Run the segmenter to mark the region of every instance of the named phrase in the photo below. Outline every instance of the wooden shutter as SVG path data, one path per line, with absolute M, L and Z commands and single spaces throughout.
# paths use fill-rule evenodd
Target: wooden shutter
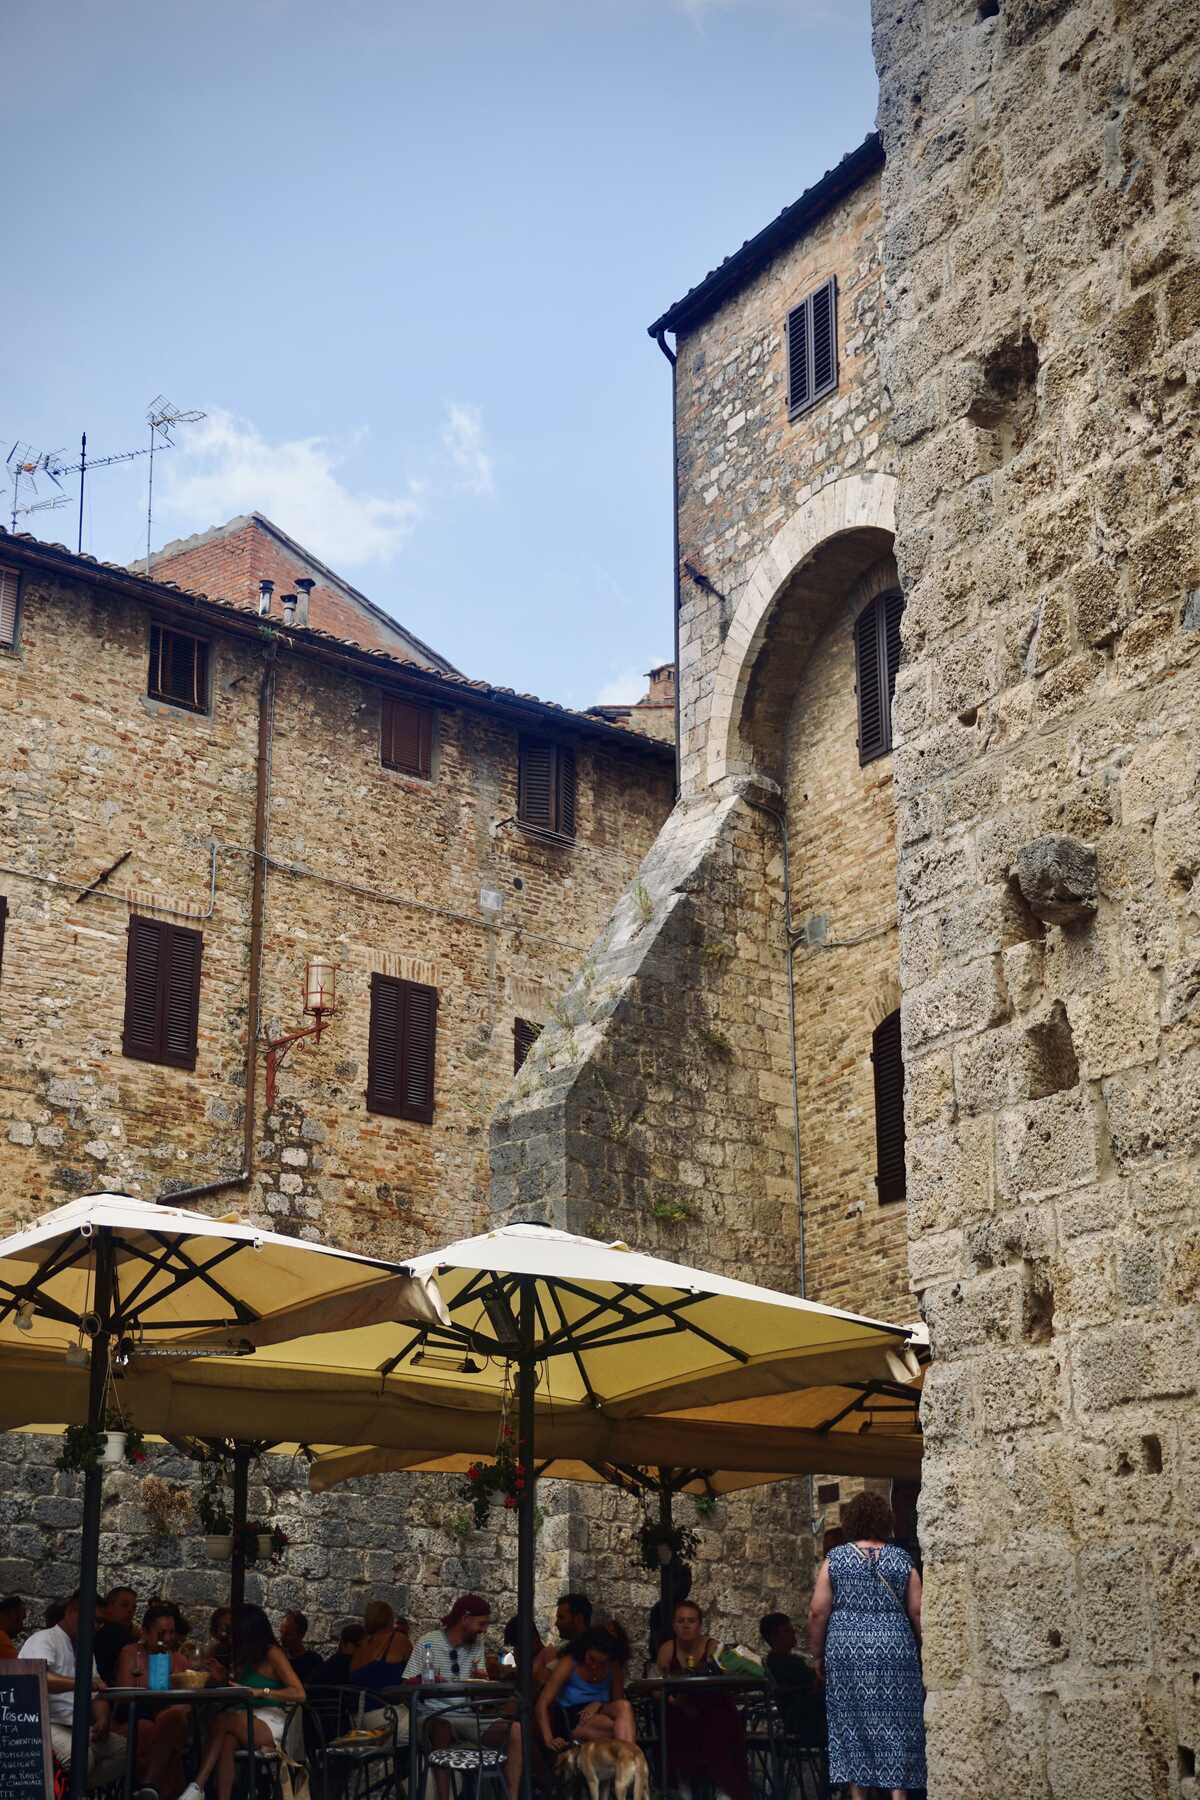
M 437 990 L 432 987 L 378 974 L 372 975 L 366 1104 L 369 1111 L 425 1123 L 432 1123 L 435 1101 Z
M 555 830 L 555 788 L 554 747 L 549 741 L 524 738 L 520 741 L 519 754 L 518 815 L 521 822 L 546 831 Z
M 832 278 L 814 293 L 809 300 L 812 355 L 812 396 L 814 401 L 837 388 L 836 308 L 836 281 Z
M 431 775 L 433 720 L 433 709 L 390 695 L 384 695 L 382 701 L 381 734 L 381 761 L 385 767 L 427 779 Z
M 151 629 L 148 692 L 152 698 L 193 711 L 203 712 L 208 710 L 208 643 L 187 633 L 175 631 L 153 623 Z
M 836 278 L 832 277 L 787 314 L 788 389 L 789 415 L 794 417 L 837 387 Z
M 810 317 L 810 305 L 806 300 L 788 314 L 787 324 L 788 370 L 788 399 L 789 411 L 794 414 L 807 406 L 812 397 L 808 337 Z
M 885 668 L 886 702 L 888 725 L 888 742 L 890 747 L 892 739 L 891 722 L 891 710 L 902 653 L 901 622 L 904 609 L 903 595 L 898 589 L 881 596 L 879 603 L 882 615 L 882 640 Z
M 559 745 L 556 754 L 556 828 L 561 836 L 574 838 L 576 827 L 576 767 L 574 751 Z
M 889 714 L 884 702 L 883 674 L 885 661 L 881 655 L 879 606 L 877 601 L 872 601 L 859 616 L 855 626 L 856 677 L 857 686 L 860 764 L 864 765 L 885 753 L 889 747 Z
M 904 1107 L 904 1076 L 902 1056 L 900 1011 L 896 1010 L 885 1018 L 873 1033 L 872 1050 L 874 1082 L 877 1168 L 876 1183 L 880 1204 L 904 1200 L 906 1193 Z
M 17 571 L 0 567 L 0 647 L 13 647 L 16 641 L 19 588 L 19 575 Z
M 125 1056 L 191 1069 L 196 1063 L 202 943 L 201 932 L 134 914 L 129 921 L 124 1025 L 122 1050 Z
M 514 1040 L 514 1073 L 518 1073 L 541 1033 L 542 1028 L 540 1024 L 518 1018 L 514 1022 L 513 1034 Z

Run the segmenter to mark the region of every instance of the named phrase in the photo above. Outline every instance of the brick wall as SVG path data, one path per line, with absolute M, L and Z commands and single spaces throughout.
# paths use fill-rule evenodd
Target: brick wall
M 908 595 L 896 778 L 900 820 L 901 955 L 909 1090 L 911 1269 L 933 1332 L 921 1529 L 927 1560 L 926 1654 L 931 1794 L 1072 1800 L 1196 1794 L 1198 1714 L 1196 1389 L 1197 1099 L 1197 714 L 1200 705 L 1195 424 L 1200 356 L 1196 7 L 1171 3 L 912 0 L 874 8 L 886 172 L 887 380 L 897 400 L 898 559 Z M 1045 879 L 1056 872 L 1075 915 L 1044 910 Z

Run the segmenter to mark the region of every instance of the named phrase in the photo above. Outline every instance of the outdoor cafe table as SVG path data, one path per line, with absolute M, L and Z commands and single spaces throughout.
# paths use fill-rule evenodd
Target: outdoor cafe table
M 632 1700 L 657 1698 L 659 1719 L 660 1788 L 663 1793 L 671 1791 L 668 1775 L 667 1707 L 670 1696 L 677 1693 L 694 1693 L 699 1690 L 731 1693 L 754 1692 L 770 1698 L 771 1684 L 766 1677 L 741 1674 L 673 1674 L 631 1681 L 626 1684 L 626 1694 Z M 773 1732 L 771 1740 L 772 1787 L 778 1792 L 778 1773 Z
M 104 1688 L 101 1697 L 112 1706 L 128 1705 L 126 1762 L 123 1791 L 124 1800 L 129 1800 L 137 1784 L 135 1778 L 137 1726 L 137 1710 L 154 1711 L 177 1705 L 196 1707 L 211 1705 L 221 1707 L 244 1706 L 247 1714 L 248 1742 L 253 1743 L 254 1700 L 261 1697 L 262 1691 L 239 1686 L 219 1686 L 161 1689 L 112 1687 Z

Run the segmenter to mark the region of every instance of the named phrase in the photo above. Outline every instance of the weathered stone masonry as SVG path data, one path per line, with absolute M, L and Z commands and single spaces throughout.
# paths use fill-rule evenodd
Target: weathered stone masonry
M 874 9 L 886 170 L 884 381 L 892 393 L 899 477 L 897 556 L 907 595 L 895 765 L 910 1161 L 910 1268 L 933 1331 L 921 1528 L 926 1557 L 931 1794 L 1066 1800 L 1193 1794 L 1200 1741 L 1200 1461 L 1197 1456 L 1200 1050 L 1197 792 L 1200 695 L 1196 427 L 1200 348 L 1197 109 L 1200 73 L 1197 6 L 1123 0 L 911 0 Z M 1082 903 L 1064 924 L 1043 905 L 1054 871 Z

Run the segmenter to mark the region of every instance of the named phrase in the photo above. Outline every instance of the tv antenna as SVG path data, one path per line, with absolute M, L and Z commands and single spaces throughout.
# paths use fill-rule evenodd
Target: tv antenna
M 139 448 L 98 458 L 88 459 L 86 431 L 81 435 L 79 460 L 69 464 L 64 461 L 64 451 L 40 452 L 27 443 L 18 442 L 13 444 L 6 459 L 13 485 L 12 525 L 14 530 L 18 513 L 34 508 L 17 508 L 22 477 L 30 482 L 36 493 L 38 476 L 46 477 L 60 490 L 62 477 L 78 473 L 80 478 L 77 553 L 82 553 L 82 542 L 86 477 L 89 471 L 131 461 L 147 454 L 151 459 L 151 505 L 152 493 L 153 459 L 156 449 L 175 447 L 170 431 L 178 424 L 197 421 L 207 416 L 200 410 L 184 411 L 175 407 L 159 394 L 147 409 L 149 443 Z M 148 509 L 148 556 L 149 548 L 150 515 Z M 47 507 L 56 501 L 53 496 Z

